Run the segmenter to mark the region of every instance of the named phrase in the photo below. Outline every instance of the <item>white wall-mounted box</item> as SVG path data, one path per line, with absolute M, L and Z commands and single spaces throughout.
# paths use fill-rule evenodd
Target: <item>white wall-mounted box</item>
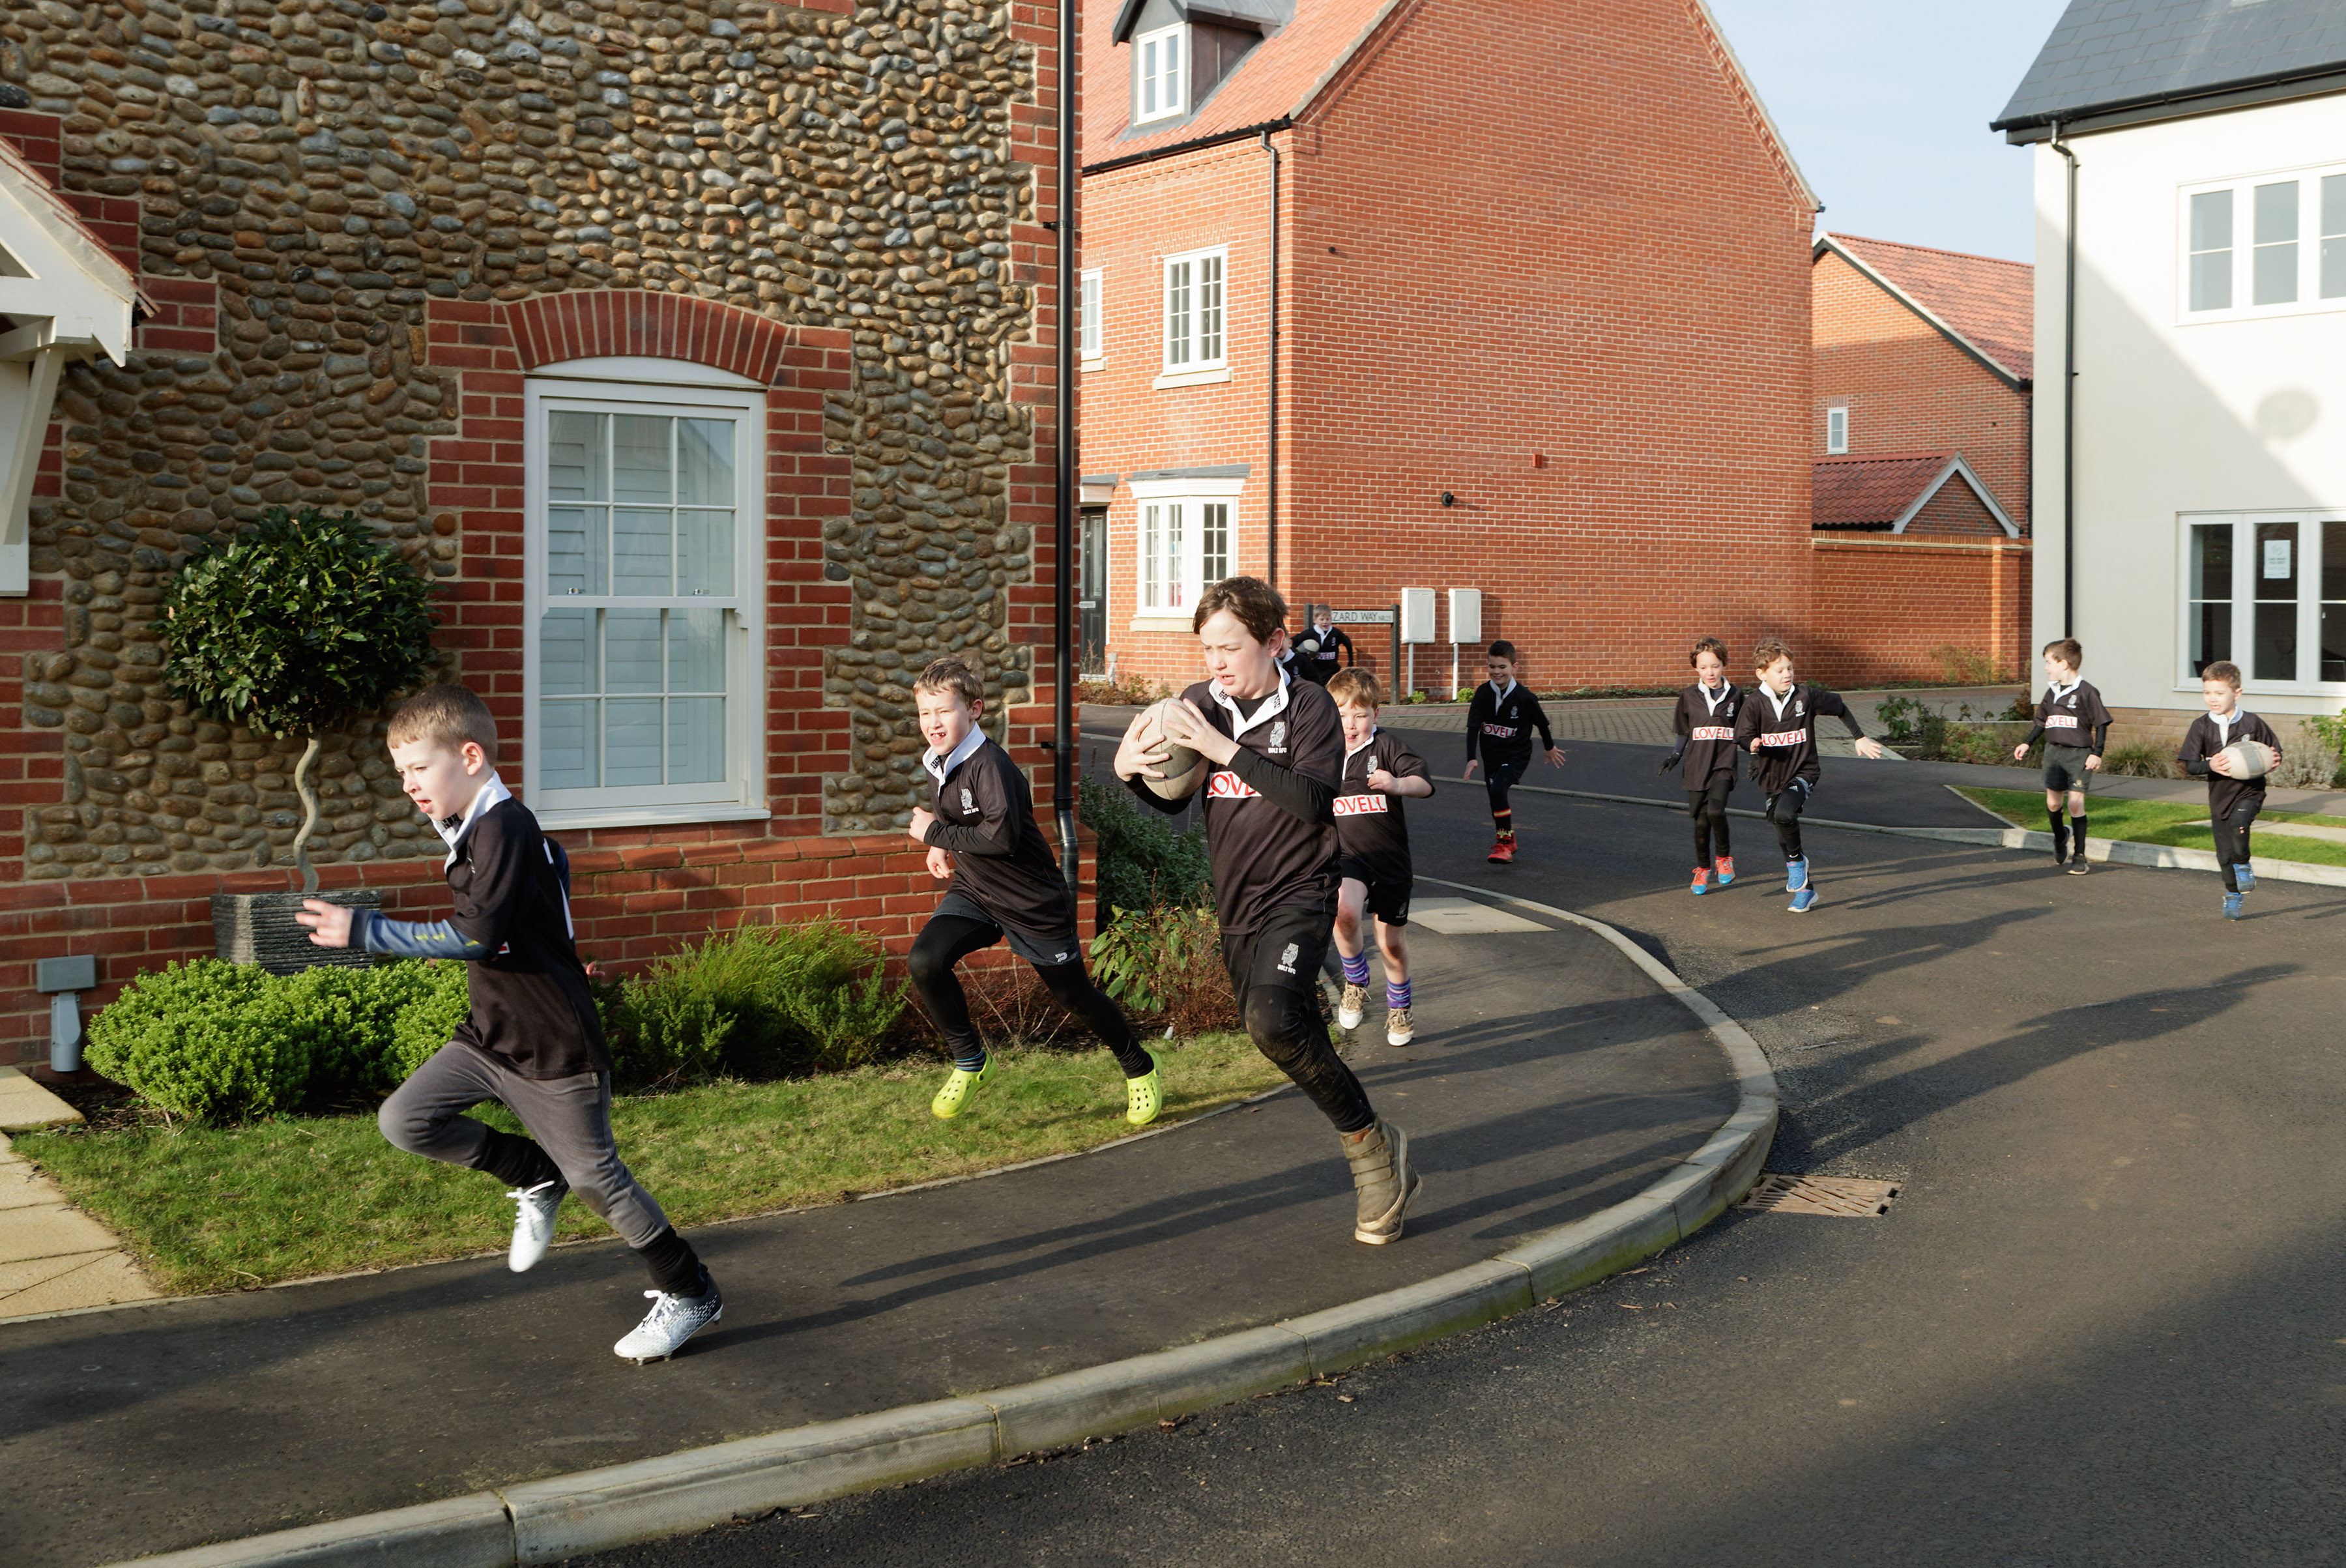
M 1482 595 L 1477 589 L 1453 589 L 1448 591 L 1449 641 L 1454 644 L 1474 644 L 1483 641 L 1482 611 Z
M 1435 639 L 1435 591 L 1429 588 L 1403 588 L 1401 592 L 1401 637 L 1404 644 L 1432 644 Z

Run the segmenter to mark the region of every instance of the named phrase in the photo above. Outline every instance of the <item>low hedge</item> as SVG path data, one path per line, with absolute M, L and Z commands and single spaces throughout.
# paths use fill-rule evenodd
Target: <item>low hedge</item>
M 219 1125 L 379 1101 L 447 1042 L 470 1008 L 466 963 L 408 960 L 363 968 L 323 967 L 278 978 L 255 966 L 207 958 L 141 974 L 88 1025 L 89 1064 L 172 1115 Z M 750 928 L 717 936 L 656 962 L 643 974 L 594 984 L 618 1088 L 637 1092 L 728 1076 L 761 1080 L 862 1066 L 889 1051 L 904 1005 L 903 983 L 884 976 L 882 952 L 871 937 L 831 921 Z

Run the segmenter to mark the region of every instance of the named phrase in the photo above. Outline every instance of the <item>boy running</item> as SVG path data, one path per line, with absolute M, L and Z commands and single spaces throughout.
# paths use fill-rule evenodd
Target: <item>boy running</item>
M 1337 1022 L 1348 1031 L 1363 1022 L 1370 971 L 1362 923 L 1364 910 L 1374 914 L 1376 941 L 1384 964 L 1388 1044 L 1399 1048 L 1413 1039 L 1405 930 L 1413 877 L 1402 799 L 1431 797 L 1435 790 L 1424 763 L 1402 740 L 1375 725 L 1383 695 L 1372 674 L 1354 667 L 1336 674 L 1326 686 L 1341 716 L 1344 752 L 1341 785 L 1333 804 L 1340 854 L 1341 890 L 1333 932 L 1345 982 Z
M 1333 626 L 1331 612 L 1324 606 L 1315 611 L 1308 637 L 1317 645 L 1315 649 L 1300 656 L 1297 672 L 1324 687 L 1341 668 L 1350 667 L 1340 662 L 1340 657 L 1349 655 L 1353 663 L 1357 663 L 1357 653 L 1348 634 Z
M 1488 679 L 1474 692 L 1466 718 L 1467 761 L 1463 777 L 1471 783 L 1479 762 L 1486 765 L 1486 789 L 1497 839 L 1486 860 L 1497 863 L 1510 863 L 1515 857 L 1516 840 L 1508 793 L 1532 760 L 1531 730 L 1536 729 L 1550 766 L 1562 768 L 1566 754 L 1554 744 L 1546 717 L 1536 697 L 1515 681 L 1516 652 L 1514 644 L 1503 639 L 1491 644 L 1487 657 Z
M 1336 1126 L 1356 1189 L 1355 1239 L 1376 1246 L 1396 1240 L 1423 1181 L 1409 1164 L 1407 1135 L 1376 1115 L 1362 1085 L 1333 1048 L 1320 1011 L 1319 974 L 1329 943 L 1339 892 L 1339 857 L 1332 806 L 1342 773 L 1344 747 L 1341 717 L 1325 689 L 1282 672 L 1276 657 L 1286 643 L 1287 608 L 1280 595 L 1260 579 L 1234 576 L 1207 589 L 1192 612 L 1209 679 L 1188 687 L 1178 706 L 1162 710 L 1167 738 L 1199 752 L 1211 766 L 1201 802 L 1225 962 L 1246 1028 L 1260 1050 L 1293 1080 Z M 1143 741 L 1146 714 L 1136 717 L 1118 748 L 1114 769 L 1137 799 L 1168 815 L 1183 810 L 1188 802 L 1161 800 L 1139 780 L 1158 776 L 1168 749 Z
M 2028 748 L 2041 737 L 2046 740 L 2043 779 L 2056 867 L 2067 860 L 2069 874 L 2086 874 L 2086 797 L 2093 772 L 2098 769 L 2112 718 L 2096 688 L 2077 677 L 2082 664 L 2082 646 L 2073 637 L 2048 642 L 2042 650 L 2048 687 L 2037 708 L 2034 727 L 2014 752 L 2014 760 L 2025 760 Z M 2069 818 L 2065 821 L 2062 811 L 2065 792 Z M 2074 828 L 2074 855 L 2069 847 Z
M 1075 902 L 1047 840 L 1036 823 L 1027 780 L 1005 750 L 979 729 L 984 687 L 979 673 L 964 657 L 948 655 L 927 665 L 913 685 L 921 731 L 931 746 L 921 763 L 934 782 L 934 808 L 913 810 L 907 834 L 929 848 L 926 866 L 933 878 L 954 883 L 912 947 L 909 970 L 922 1005 L 944 1036 L 956 1065 L 930 1107 L 939 1118 L 956 1118 L 993 1075 L 993 1063 L 975 1032 L 954 966 L 962 959 L 1006 938 L 1012 951 L 1031 965 L 1060 1005 L 1086 1024 L 1115 1055 L 1127 1080 L 1127 1122 L 1143 1126 L 1156 1119 L 1163 1103 L 1158 1064 L 1116 1004 L 1089 982 L 1083 964 Z
M 2281 760 L 2278 736 L 2262 718 L 2238 708 L 2242 675 L 2236 664 L 2220 661 L 2208 664 L 2203 670 L 2203 697 L 2208 711 L 2194 719 L 2177 755 L 2189 775 L 2208 779 L 2211 832 L 2224 881 L 2223 919 L 2241 920 L 2243 896 L 2256 887 L 2250 862 L 2249 830 L 2265 799 L 2265 777 L 2235 778 L 2230 759 L 2220 755 L 2228 746 L 2241 740 L 2259 742 L 2270 750 L 2267 773 Z
M 1697 641 L 1688 657 L 1698 679 L 1682 692 L 1673 720 L 1678 744 L 1659 768 L 1664 774 L 1683 764 L 1696 854 L 1690 891 L 1698 896 L 1710 891 L 1715 870 L 1718 888 L 1729 885 L 1734 879 L 1727 803 L 1735 783 L 1735 725 L 1746 695 L 1724 677 L 1728 649 L 1719 638 L 1704 637 Z
M 1792 653 L 1781 640 L 1762 640 L 1753 651 L 1760 688 L 1744 704 L 1735 727 L 1735 744 L 1749 748 L 1750 777 L 1766 799 L 1766 817 L 1773 824 L 1786 860 L 1790 912 L 1807 912 L 1817 901 L 1802 844 L 1799 819 L 1821 774 L 1812 726 L 1821 715 L 1838 717 L 1855 738 L 1858 754 L 1875 760 L 1883 755 L 1882 746 L 1866 737 L 1841 697 L 1826 689 L 1796 684 Z
M 695 1333 L 721 1318 L 722 1298 L 706 1268 L 618 1157 L 610 1119 L 610 1061 L 571 930 L 567 858 L 495 773 L 495 725 L 481 698 L 460 686 L 428 687 L 397 709 L 388 728 L 387 744 L 404 789 L 449 846 L 444 872 L 455 901 L 451 920 L 412 923 L 309 899 L 297 917 L 320 946 L 467 962 L 472 1012 L 452 1038 L 385 1101 L 377 1118 L 384 1138 L 404 1151 L 489 1173 L 505 1185 L 518 1206 L 508 1265 L 516 1274 L 533 1268 L 549 1248 L 561 1201 L 573 1189 L 638 1252 L 652 1278 L 650 1313 L 613 1349 L 637 1364 L 673 1356 Z M 504 1104 L 532 1135 L 506 1135 L 461 1113 L 487 1100 Z

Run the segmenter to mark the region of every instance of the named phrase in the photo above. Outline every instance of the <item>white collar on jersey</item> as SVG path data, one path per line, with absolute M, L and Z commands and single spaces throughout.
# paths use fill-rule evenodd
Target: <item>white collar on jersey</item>
M 925 751 L 922 759 L 923 766 L 940 787 L 954 769 L 974 753 L 988 739 L 981 727 L 974 725 L 969 733 L 940 764 L 933 747 Z
M 1495 683 L 1490 683 L 1494 695 L 1494 704 L 1505 700 L 1519 684 L 1511 678 L 1505 687 L 1501 689 Z
M 1372 744 L 1381 728 L 1372 724 L 1369 737 L 1358 746 L 1348 748 L 1344 756 L 1344 762 L 1348 765 L 1351 758 Z
M 1763 684 L 1758 689 L 1773 706 L 1777 718 L 1780 720 L 1784 716 L 1787 707 L 1800 692 L 1800 687 L 1797 682 L 1780 697 L 1770 687 Z
M 464 813 L 434 820 L 433 825 L 449 848 L 446 864 L 454 865 L 459 845 L 481 816 L 495 806 L 514 798 L 494 769 L 484 781 Z
M 2082 684 L 2081 678 L 2070 682 L 2064 686 L 2048 686 L 2047 701 L 2057 702 L 2077 690 Z
M 1722 681 L 1717 696 L 1713 696 L 1710 690 L 1699 682 L 1696 683 L 1696 689 L 1706 702 L 1709 712 L 1715 715 L 1719 706 L 1737 689 L 1732 682 Z
M 1283 666 L 1280 670 L 1280 684 L 1278 690 L 1264 699 L 1250 718 L 1242 714 L 1236 703 L 1218 682 L 1211 683 L 1211 694 L 1216 703 L 1229 713 L 1233 726 L 1232 738 L 1241 737 L 1255 725 L 1284 711 L 1289 707 L 1292 677 Z
M 2228 736 L 2229 728 L 2240 722 L 2249 715 L 2236 705 L 2229 713 L 2219 715 L 2211 712 L 2208 716 L 2219 731 L 2219 737 Z

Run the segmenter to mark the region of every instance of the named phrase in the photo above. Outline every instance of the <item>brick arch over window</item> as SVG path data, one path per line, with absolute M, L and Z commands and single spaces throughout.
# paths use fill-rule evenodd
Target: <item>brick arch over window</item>
M 844 341 L 847 334 L 834 331 L 796 329 L 732 305 L 672 294 L 642 290 L 593 290 L 536 298 L 502 308 L 522 371 L 569 360 L 602 356 L 638 356 L 678 360 L 714 367 L 772 386 L 791 360 L 791 350 L 811 339 Z

